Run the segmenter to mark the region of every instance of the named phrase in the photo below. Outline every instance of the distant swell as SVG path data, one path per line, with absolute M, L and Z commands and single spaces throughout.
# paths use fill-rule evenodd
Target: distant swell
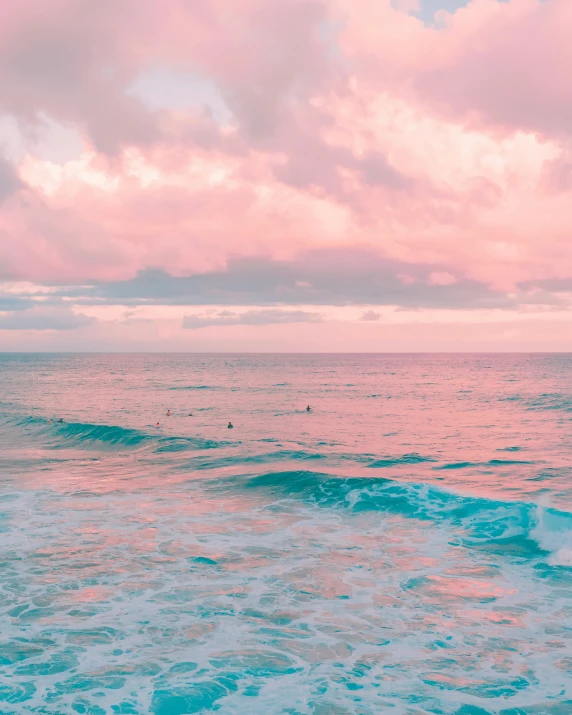
M 388 457 L 376 460 L 367 465 L 372 468 L 385 468 L 399 465 L 412 464 L 417 464 L 425 462 L 432 462 L 436 461 L 433 457 L 424 457 L 416 453 L 409 453 L 411 454 L 406 454 L 399 457 L 392 458 Z
M 80 446 L 85 446 L 91 444 L 98 444 L 102 446 L 131 449 L 147 445 L 154 446 L 154 451 L 158 453 L 179 452 L 186 450 L 193 450 L 214 449 L 230 443 L 226 442 L 210 440 L 189 436 L 167 436 L 160 434 L 121 426 L 85 423 L 53 423 L 43 418 L 28 417 L 13 421 L 16 425 L 34 430 L 40 436 L 53 448 L 71 443 Z
M 508 459 L 504 460 L 500 459 L 492 459 L 486 462 L 456 462 L 439 465 L 432 468 L 435 470 L 452 470 L 470 468 L 496 467 L 522 465 L 531 465 L 537 463 L 533 461 Z
M 222 441 L 210 440 L 197 437 L 163 437 L 158 439 L 158 445 L 154 452 L 160 453 L 177 452 L 186 451 L 190 449 L 203 450 L 215 449 L 232 443 Z
M 100 442 L 116 446 L 135 447 L 152 440 L 151 436 L 139 430 L 119 426 L 78 423 L 71 423 L 67 424 L 57 424 L 56 428 L 59 434 L 65 439 L 81 442 Z
M 173 386 L 168 389 L 172 390 L 214 390 L 219 389 L 215 386 L 203 385 L 190 385 L 186 386 Z
M 544 393 L 533 399 L 528 401 L 527 406 L 529 410 L 535 410 L 539 411 L 546 410 L 562 411 L 567 412 L 572 412 L 572 399 L 569 395 L 565 395 L 560 393 Z

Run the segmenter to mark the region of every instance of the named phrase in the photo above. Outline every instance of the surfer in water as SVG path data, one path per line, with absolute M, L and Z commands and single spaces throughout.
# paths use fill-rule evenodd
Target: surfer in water
M 228 429 L 232 429 L 233 427 L 232 423 L 229 421 L 228 425 Z
M 310 412 L 311 411 L 311 407 L 308 405 L 306 409 L 307 412 Z

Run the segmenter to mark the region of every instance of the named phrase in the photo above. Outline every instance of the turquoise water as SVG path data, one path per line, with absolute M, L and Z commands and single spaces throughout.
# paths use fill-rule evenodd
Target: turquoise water
M 4 355 L 0 357 L 0 713 L 180 715 L 186 713 L 325 715 L 357 714 L 562 715 L 572 713 L 572 355 L 370 356 Z

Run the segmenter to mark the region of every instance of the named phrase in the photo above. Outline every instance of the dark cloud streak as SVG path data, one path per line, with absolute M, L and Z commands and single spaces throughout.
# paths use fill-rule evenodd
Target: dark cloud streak
M 295 260 L 281 261 L 264 258 L 235 258 L 229 261 L 226 269 L 176 278 L 161 269 L 141 270 L 133 280 L 97 284 L 88 290 L 76 289 L 77 302 L 132 305 L 141 304 L 200 305 L 248 305 L 267 306 L 290 305 L 396 305 L 406 309 L 429 308 L 461 309 L 514 308 L 518 303 L 501 292 L 493 290 L 484 283 L 460 277 L 452 285 L 437 285 L 432 283 L 430 274 L 446 268 L 422 264 L 411 264 L 383 258 L 369 251 L 343 250 L 311 251 Z M 399 276 L 404 274 L 412 279 L 405 281 Z
M 0 315 L 0 330 L 70 330 L 86 326 L 95 322 L 94 319 L 84 315 L 73 313 L 69 308 L 59 309 L 51 307 L 38 306 L 21 312 L 13 312 L 6 315 Z
M 322 322 L 323 318 L 320 314 L 303 311 L 287 311 L 271 309 L 247 311 L 241 314 L 228 311 L 222 311 L 213 316 L 186 316 L 183 320 L 183 329 L 197 329 L 214 326 L 255 325 L 261 326 L 266 325 L 317 322 Z

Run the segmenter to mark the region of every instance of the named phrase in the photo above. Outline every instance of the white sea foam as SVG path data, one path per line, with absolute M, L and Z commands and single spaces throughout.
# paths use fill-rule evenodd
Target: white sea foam
M 530 534 L 544 551 L 550 552 L 548 563 L 559 566 L 572 566 L 572 514 L 559 513 L 549 509 L 546 505 L 539 505 L 536 510 L 536 523 Z

